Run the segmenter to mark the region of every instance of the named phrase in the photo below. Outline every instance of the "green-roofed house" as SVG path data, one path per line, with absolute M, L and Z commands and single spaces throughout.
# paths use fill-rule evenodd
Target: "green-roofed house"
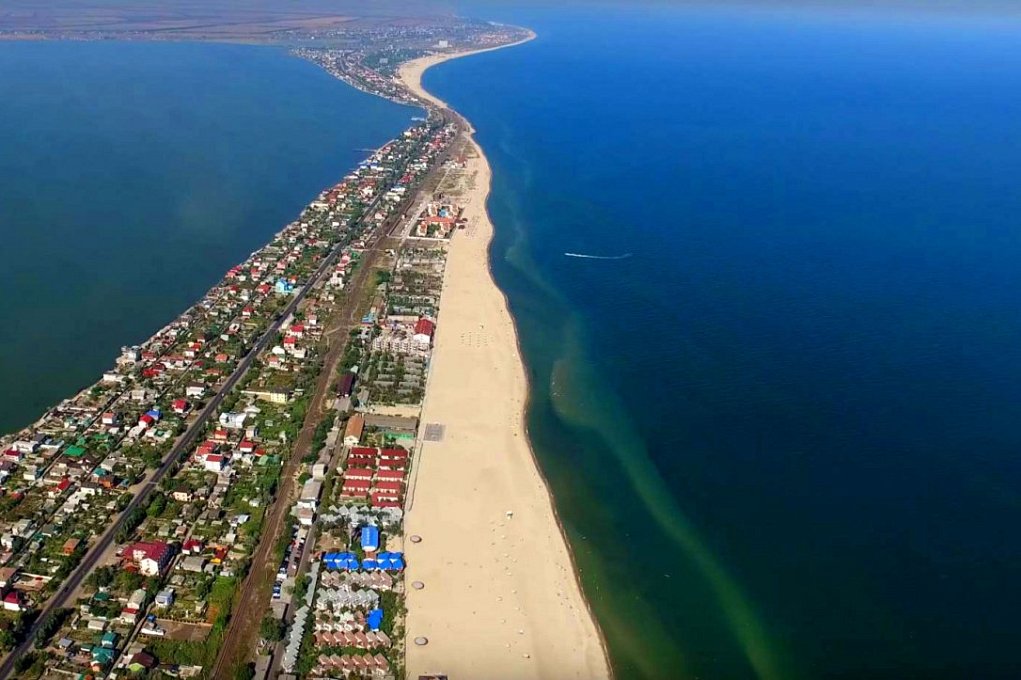
M 94 667 L 97 666 L 104 667 L 109 665 L 113 662 L 114 656 L 114 650 L 100 647 L 98 648 L 94 648 L 91 653 L 92 663 Z
M 85 455 L 86 451 L 83 447 L 77 445 L 73 445 L 65 448 L 64 455 L 73 458 L 80 458 Z

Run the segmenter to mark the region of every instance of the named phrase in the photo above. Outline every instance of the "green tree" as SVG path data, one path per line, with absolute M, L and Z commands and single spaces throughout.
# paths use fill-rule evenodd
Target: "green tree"
M 249 662 L 238 668 L 234 675 L 235 680 L 252 680 L 256 675 L 254 663 Z
M 122 592 L 132 592 L 142 587 L 145 579 L 137 572 L 122 570 L 116 574 L 115 583 L 118 590 Z
M 274 642 L 283 639 L 284 633 L 284 623 L 271 614 L 267 614 L 263 619 L 260 626 L 260 635 L 265 639 Z

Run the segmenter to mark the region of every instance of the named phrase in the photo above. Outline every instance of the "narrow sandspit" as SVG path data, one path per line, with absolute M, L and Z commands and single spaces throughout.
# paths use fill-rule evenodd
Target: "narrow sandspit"
M 421 422 L 443 424 L 443 440 L 423 442 L 417 454 L 405 530 L 421 539 L 406 545 L 409 561 L 407 581 L 424 584 L 407 592 L 407 677 L 443 672 L 454 678 L 520 679 L 525 678 L 607 678 L 611 675 L 601 636 L 584 599 L 546 487 L 532 456 L 523 420 L 527 383 L 513 324 L 503 295 L 493 281 L 488 264 L 488 246 L 494 229 L 485 208 L 490 185 L 490 167 L 473 139 L 465 175 L 475 175 L 465 207 L 470 227 L 455 234 L 449 250 L 427 393 Z M 428 67 L 461 54 L 431 56 L 406 63 L 399 76 L 416 93 L 444 107 L 441 102 L 421 89 L 421 75 Z

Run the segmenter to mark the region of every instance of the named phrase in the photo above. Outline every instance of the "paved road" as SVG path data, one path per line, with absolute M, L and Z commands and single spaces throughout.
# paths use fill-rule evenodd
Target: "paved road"
M 0 680 L 10 677 L 16 660 L 32 648 L 37 630 L 49 615 L 66 604 L 69 598 L 96 564 L 104 552 L 112 544 L 117 533 L 125 524 L 131 512 L 142 505 L 150 494 L 182 455 L 188 451 L 196 439 L 202 432 L 206 422 L 211 417 L 227 395 L 246 373 L 260 353 L 275 339 L 283 323 L 296 309 L 307 293 L 325 276 L 346 245 L 339 243 L 277 318 L 256 342 L 220 390 L 200 412 L 196 419 L 176 442 L 160 467 L 107 530 L 90 549 L 81 562 L 41 611 L 35 622 L 27 632 L 25 640 L 11 651 L 0 665 Z

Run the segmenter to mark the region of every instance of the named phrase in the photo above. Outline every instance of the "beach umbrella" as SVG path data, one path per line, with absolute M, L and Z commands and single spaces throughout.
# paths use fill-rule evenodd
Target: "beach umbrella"
M 372 559 L 367 558 L 363 560 L 361 565 L 363 569 L 368 570 L 376 569 L 377 565 L 376 561 Z

